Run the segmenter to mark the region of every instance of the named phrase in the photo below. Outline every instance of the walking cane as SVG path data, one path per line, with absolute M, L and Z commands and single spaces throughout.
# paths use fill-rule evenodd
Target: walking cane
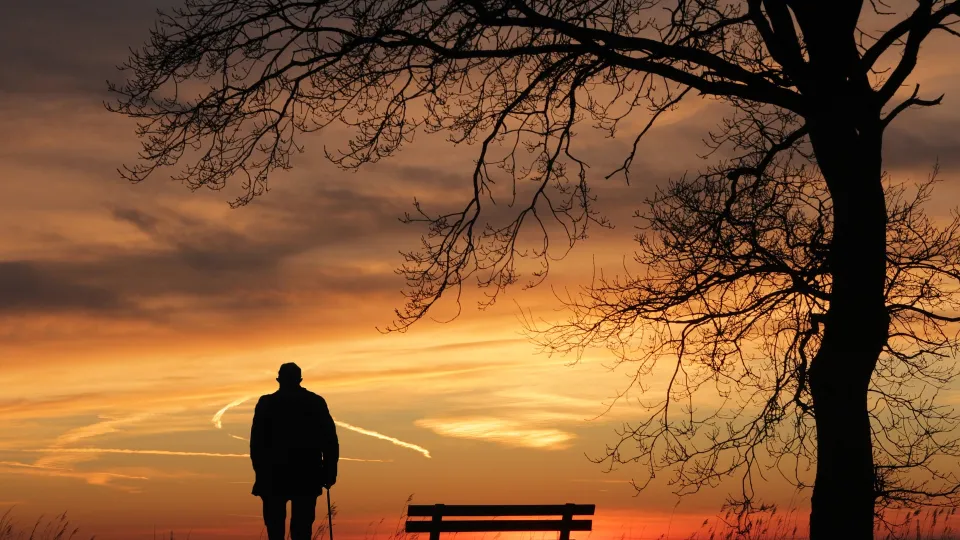
M 328 485 L 327 490 L 328 514 L 328 527 L 330 540 L 333 540 L 332 523 L 332 508 L 330 500 L 330 488 Z

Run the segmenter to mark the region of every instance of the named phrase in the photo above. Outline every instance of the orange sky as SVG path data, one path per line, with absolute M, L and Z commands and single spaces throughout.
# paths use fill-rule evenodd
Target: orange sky
M 560 317 L 551 290 L 586 282 L 593 262 L 612 271 L 632 252 L 630 215 L 657 182 L 699 166 L 700 141 L 723 112 L 717 105 L 697 101 L 660 123 L 641 148 L 631 186 L 601 177 L 621 160 L 629 139 L 606 140 L 583 130 L 578 143 L 591 160 L 601 206 L 619 228 L 595 232 L 553 271 L 547 284 L 531 291 L 512 290 L 491 309 L 478 312 L 468 299 L 462 316 L 447 325 L 425 320 L 405 334 L 378 334 L 402 300 L 398 250 L 414 247 L 421 230 L 397 222 L 413 199 L 461 202 L 476 147 L 450 147 L 439 137 L 421 137 L 397 157 L 348 175 L 324 162 L 320 149 L 346 137 L 336 130 L 307 140 L 307 153 L 296 158 L 294 171 L 274 177 L 271 192 L 248 207 L 230 211 L 231 192 L 195 192 L 157 177 L 139 186 L 122 182 L 114 170 L 138 151 L 132 122 L 103 111 L 105 84 L 128 47 L 142 42 L 157 4 L 149 1 L 15 2 L 0 19 L 0 274 L 0 500 L 0 513 L 13 505 L 21 522 L 64 510 L 85 534 L 104 539 L 151 538 L 154 530 L 191 534 L 191 538 L 258 538 L 261 528 L 258 499 L 249 494 L 252 480 L 246 444 L 255 396 L 274 391 L 276 368 L 292 360 L 304 369 L 304 386 L 326 397 L 340 432 L 343 461 L 334 497 L 339 509 L 337 538 L 367 537 L 381 518 L 380 534 L 394 526 L 409 495 L 418 503 L 597 503 L 595 538 L 626 535 L 636 539 L 688 533 L 717 511 L 729 486 L 678 501 L 663 480 L 634 498 L 629 467 L 607 474 L 584 456 L 601 456 L 615 429 L 639 412 L 626 404 L 595 420 L 627 378 L 627 370 L 608 371 L 604 351 L 590 351 L 580 364 L 540 354 L 520 332 L 520 308 L 546 318 Z M 907 114 L 886 135 L 886 168 L 903 179 L 922 179 L 937 158 L 943 171 L 936 211 L 960 201 L 960 76 L 944 40 L 926 46 L 917 79 L 930 94 L 946 93 L 943 107 Z M 803 506 L 804 497 L 775 481 L 765 488 L 771 499 Z M 347 425 L 387 435 L 392 441 L 348 429 Z M 453 310 L 445 304 L 435 315 L 442 317 Z

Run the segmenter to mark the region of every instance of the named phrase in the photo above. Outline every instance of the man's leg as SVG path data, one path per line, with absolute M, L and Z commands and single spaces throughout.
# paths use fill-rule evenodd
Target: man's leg
M 310 540 L 312 535 L 313 525 L 316 515 L 316 508 L 317 496 L 301 496 L 292 498 L 291 503 L 291 522 L 290 526 L 291 540 Z
M 267 530 L 268 540 L 284 540 L 285 536 L 286 504 L 286 498 L 275 496 L 262 496 L 263 508 L 263 518 Z

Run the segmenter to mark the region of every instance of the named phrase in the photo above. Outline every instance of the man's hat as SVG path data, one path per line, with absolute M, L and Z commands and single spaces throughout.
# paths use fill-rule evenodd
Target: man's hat
M 300 367 L 295 363 L 289 362 L 291 363 L 285 363 L 280 366 L 278 373 L 278 381 L 300 382 L 302 379 L 302 375 Z

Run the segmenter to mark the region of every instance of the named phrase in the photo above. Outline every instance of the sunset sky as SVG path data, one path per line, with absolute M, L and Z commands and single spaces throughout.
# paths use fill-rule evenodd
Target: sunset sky
M 640 413 L 628 400 L 600 416 L 630 378 L 629 365 L 610 371 L 612 357 L 602 350 L 589 350 L 580 363 L 543 354 L 520 330 L 523 313 L 552 321 L 564 317 L 553 292 L 587 283 L 595 265 L 615 274 L 632 252 L 633 213 L 656 184 L 700 167 L 701 140 L 725 111 L 718 103 L 694 100 L 662 121 L 641 146 L 629 186 L 620 178 L 602 180 L 622 160 L 632 134 L 610 141 L 584 128 L 577 142 L 589 162 L 601 208 L 617 227 L 596 231 L 553 269 L 546 284 L 531 290 L 510 289 L 492 308 L 480 312 L 470 290 L 460 317 L 447 324 L 425 319 L 403 334 L 381 334 L 402 302 L 399 250 L 414 248 L 422 230 L 397 221 L 414 200 L 464 202 L 476 146 L 452 146 L 441 136 L 421 136 L 396 157 L 348 174 L 325 162 L 322 147 L 341 145 L 348 133 L 335 129 L 302 140 L 308 150 L 294 159 L 294 170 L 273 176 L 270 192 L 245 208 L 229 209 L 236 191 L 194 191 L 158 176 L 136 186 L 120 179 L 115 169 L 136 156 L 135 122 L 105 111 L 106 80 L 120 77 L 113 67 L 145 40 L 159 3 L 152 0 L 48 0 L 41 2 L 5 2 L 0 14 L 0 354 L 0 515 L 11 506 L 20 522 L 65 511 L 84 536 L 110 540 L 145 538 L 170 530 L 197 540 L 258 538 L 262 529 L 259 499 L 249 494 L 254 476 L 245 452 L 256 397 L 274 391 L 280 363 L 296 361 L 304 370 L 304 386 L 325 397 L 339 426 L 342 461 L 334 495 L 337 538 L 358 538 L 393 530 L 409 495 L 415 503 L 596 503 L 595 537 L 651 538 L 688 533 L 717 512 L 731 484 L 678 501 L 663 477 L 635 498 L 628 466 L 605 474 L 606 466 L 592 463 L 616 437 L 615 429 Z M 929 39 L 914 79 L 928 95 L 946 94 L 942 107 L 904 114 L 886 134 L 885 169 L 901 180 L 923 180 L 938 159 L 943 180 L 931 212 L 941 216 L 960 201 L 960 41 Z M 804 507 L 806 499 L 773 476 L 763 492 L 773 501 Z M 434 316 L 444 320 L 456 310 L 446 302 Z

